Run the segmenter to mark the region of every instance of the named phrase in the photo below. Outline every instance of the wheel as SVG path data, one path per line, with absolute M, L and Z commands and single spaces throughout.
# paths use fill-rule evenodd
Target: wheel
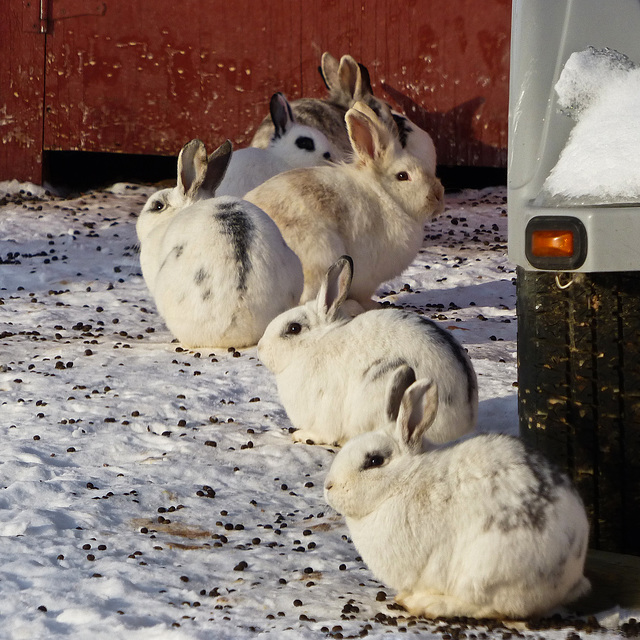
M 518 266 L 517 278 L 519 423 L 522 440 L 542 451 L 571 475 L 585 503 L 592 525 L 591 546 L 605 550 L 640 555 L 640 273 L 564 273 L 528 271 Z

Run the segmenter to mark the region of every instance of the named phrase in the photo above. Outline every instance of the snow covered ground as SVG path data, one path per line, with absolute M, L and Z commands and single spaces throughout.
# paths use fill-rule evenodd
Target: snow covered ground
M 393 593 L 373 578 L 349 540 L 345 523 L 323 503 L 322 484 L 334 454 L 330 448 L 292 444 L 288 419 L 279 403 L 273 378 L 257 358 L 255 348 L 239 351 L 187 351 L 176 344 L 158 316 L 140 275 L 134 222 L 151 188 L 123 184 L 70 199 L 28 195 L 29 185 L 4 184 L 0 186 L 0 548 L 0 638 L 35 640 L 41 638 L 177 639 L 250 638 L 263 633 L 279 638 L 380 638 L 404 632 L 425 637 L 510 637 L 501 625 L 469 630 L 465 621 L 435 622 L 406 618 L 392 604 Z M 515 274 L 506 254 L 506 189 L 498 188 L 449 195 L 446 213 L 427 227 L 422 252 L 403 276 L 380 287 L 381 300 L 424 313 L 452 331 L 469 351 L 480 380 L 480 429 L 517 433 Z M 528 637 L 566 638 L 575 628 L 565 628 L 516 631 Z M 597 638 L 618 636 L 619 631 L 598 630 Z M 578 632 L 586 636 L 590 624 L 578 623 Z

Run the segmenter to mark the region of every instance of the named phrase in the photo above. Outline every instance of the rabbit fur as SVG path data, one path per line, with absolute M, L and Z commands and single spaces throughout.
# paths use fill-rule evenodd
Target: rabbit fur
M 388 409 L 379 421 L 379 429 L 353 439 L 336 455 L 325 482 L 325 497 L 329 505 L 345 516 L 354 545 L 377 579 L 399 592 L 395 599 L 413 615 L 427 617 L 522 618 L 541 615 L 588 592 L 591 586 L 583 574 L 589 527 L 583 503 L 566 475 L 514 437 L 500 434 L 480 435 L 453 444 L 424 448 L 422 435 L 429 432 L 437 414 L 438 390 L 436 383 L 425 379 L 416 381 L 413 370 L 405 366 L 399 368 L 387 387 Z
M 403 149 L 386 127 L 367 106 L 359 102 L 347 112 L 346 119 L 356 159 L 353 163 L 329 167 L 314 167 L 289 171 L 272 178 L 245 195 L 245 199 L 257 205 L 274 219 L 287 243 L 300 258 L 304 273 L 304 287 L 301 302 L 306 302 L 316 296 L 327 269 L 343 254 L 351 255 L 355 265 L 351 296 L 365 308 L 372 306 L 371 297 L 381 283 L 400 274 L 412 262 L 422 245 L 424 224 L 444 210 L 444 190 L 439 180 L 421 167 L 421 163 Z
M 344 117 L 348 109 L 360 100 L 368 105 L 387 126 L 392 134 L 398 136 L 401 145 L 423 162 L 425 168 L 435 175 L 436 169 L 436 150 L 432 139 L 427 132 L 418 127 L 405 116 L 391 110 L 388 104 L 374 96 L 368 69 L 349 55 L 343 55 L 339 61 L 328 52 L 322 54 L 319 70 L 329 94 L 326 99 L 302 98 L 291 102 L 292 110 L 298 122 L 311 126 L 324 132 L 336 147 L 336 160 L 348 160 L 351 156 L 352 152 Z M 267 148 L 273 129 L 273 119 L 268 115 L 259 126 L 251 142 L 252 147 Z
M 356 435 L 376 428 L 386 408 L 385 390 L 389 378 L 400 364 L 408 363 L 422 375 L 437 380 L 441 389 L 442 401 L 429 435 L 436 442 L 445 442 L 460 437 L 474 429 L 477 417 L 478 399 L 476 375 L 468 355 L 451 334 L 423 316 L 397 309 L 379 309 L 359 314 L 352 318 L 345 301 L 348 295 L 353 266 L 348 256 L 343 256 L 328 271 L 316 299 L 282 314 L 270 323 L 258 344 L 258 356 L 275 376 L 280 399 L 292 423 L 298 430 L 293 433 L 294 442 L 340 445 Z
M 237 198 L 227 196 L 213 197 L 231 157 L 231 144 L 228 140 L 208 158 L 204 144 L 199 140 L 192 140 L 182 148 L 178 162 L 178 180 L 175 188 L 162 190 L 152 195 L 142 209 L 136 228 L 141 247 L 140 258 L 143 276 L 159 311 L 172 334 L 186 347 L 242 347 L 256 344 L 271 319 L 297 302 L 302 290 L 302 272 L 299 260 L 287 246 L 273 221 L 256 206 Z
M 217 196 L 226 195 L 241 197 L 252 189 L 273 176 L 291 169 L 327 164 L 333 161 L 337 154 L 332 144 L 320 130 L 309 126 L 297 123 L 291 110 L 290 105 L 282 93 L 276 93 L 270 99 L 270 111 L 272 120 L 275 124 L 274 133 L 266 149 L 251 147 L 240 149 L 233 152 L 228 168 L 216 192 Z

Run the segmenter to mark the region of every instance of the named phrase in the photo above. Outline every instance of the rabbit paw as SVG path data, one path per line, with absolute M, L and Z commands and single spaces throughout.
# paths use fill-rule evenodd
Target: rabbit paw
M 302 429 L 298 429 L 292 435 L 293 442 L 316 445 L 335 445 L 335 443 L 329 441 L 324 437 L 310 430 Z

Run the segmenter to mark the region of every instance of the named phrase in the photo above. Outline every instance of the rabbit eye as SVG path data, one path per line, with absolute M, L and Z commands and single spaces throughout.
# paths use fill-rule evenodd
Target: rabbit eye
M 410 177 L 408 173 L 409 172 L 403 171 L 400 172 L 396 174 L 396 179 L 399 181 L 406 181 L 410 180 Z
M 297 147 L 303 150 L 312 152 L 315 151 L 315 144 L 313 139 L 309 137 L 305 136 L 301 136 L 297 138 L 295 143 Z
M 382 466 L 385 462 L 385 458 L 382 454 L 377 453 L 371 454 L 365 459 L 363 466 L 363 470 L 369 469 Z
M 150 208 L 151 211 L 157 212 L 162 210 L 166 207 L 165 206 L 162 200 L 157 200 L 152 203 L 152 204 Z
M 296 322 L 292 322 L 287 326 L 286 330 L 286 334 L 291 335 L 295 335 L 300 333 L 302 329 L 302 325 L 301 324 Z

